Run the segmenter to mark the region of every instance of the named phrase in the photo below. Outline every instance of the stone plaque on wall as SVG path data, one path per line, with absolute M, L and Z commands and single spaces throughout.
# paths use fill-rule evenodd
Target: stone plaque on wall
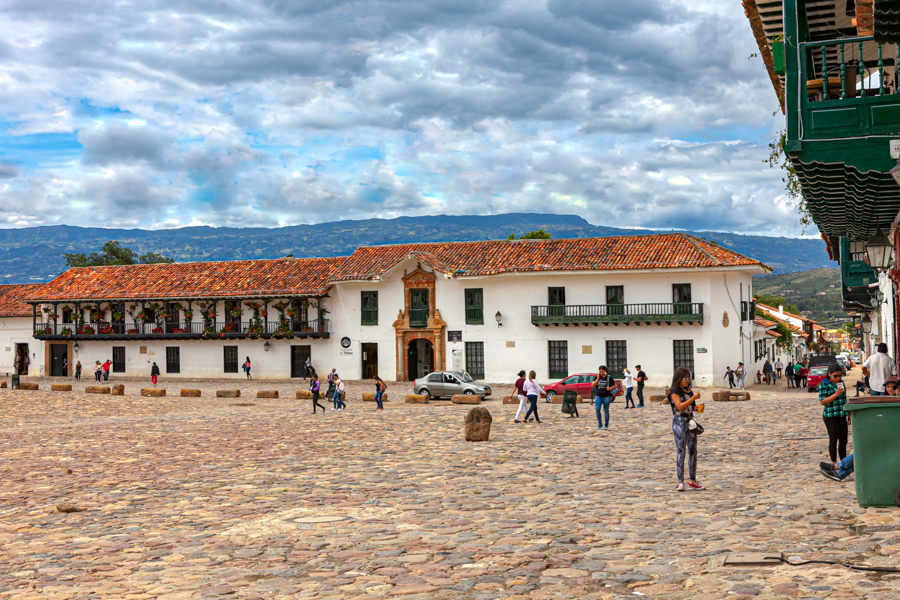
M 462 331 L 447 331 L 447 336 L 448 342 L 462 342 Z

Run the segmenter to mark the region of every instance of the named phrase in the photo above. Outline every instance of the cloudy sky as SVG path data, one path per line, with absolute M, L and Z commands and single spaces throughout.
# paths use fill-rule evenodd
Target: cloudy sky
M 783 121 L 760 59 L 747 59 L 757 49 L 739 3 L 710 0 L 199 0 L 186 3 L 163 0 L 0 0 L 0 221 L 2 228 L 61 223 L 110 227 L 168 228 L 200 223 L 223 226 L 272 226 L 360 218 L 426 214 L 490 214 L 525 211 L 578 214 L 595 224 L 634 227 L 699 229 L 800 236 L 795 212 L 782 194 L 781 175 L 764 164 L 768 143 Z

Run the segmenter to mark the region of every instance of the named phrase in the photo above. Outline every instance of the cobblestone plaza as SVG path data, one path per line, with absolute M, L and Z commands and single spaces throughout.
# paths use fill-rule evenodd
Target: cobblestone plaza
M 700 438 L 698 478 L 708 489 L 676 493 L 671 413 L 665 404 L 625 411 L 621 400 L 614 404 L 610 431 L 597 431 L 592 407 L 582 404 L 580 419 L 560 414 L 558 405 L 540 404 L 542 424 L 513 424 L 516 405 L 501 405 L 502 386 L 486 404 L 494 419 L 489 443 L 465 443 L 462 422 L 468 407 L 442 402 L 410 406 L 399 401 L 410 389 L 393 383 L 383 413 L 358 398 L 371 382 L 350 383 L 347 411 L 311 414 L 310 401 L 293 399 L 303 381 L 229 384 L 163 381 L 168 397 L 144 399 L 137 392 L 145 382 L 125 380 L 125 397 L 87 395 L 81 392 L 49 392 L 49 380 L 40 380 L 41 391 L 0 390 L 5 415 L 0 440 L 0 598 L 35 599 L 111 598 L 184 600 L 204 597 L 373 599 L 394 597 L 506 599 L 599 598 L 900 598 L 900 575 L 863 573 L 828 565 L 761 567 L 723 566 L 727 552 L 784 552 L 785 557 L 833 560 L 871 566 L 900 567 L 900 513 L 895 509 L 862 509 L 856 504 L 854 483 L 825 480 L 816 467 L 826 456 L 827 439 L 815 396 L 782 387 L 754 386 L 750 402 L 709 402 L 702 421 L 707 431 Z M 214 398 L 215 388 L 241 387 L 241 398 Z M 202 387 L 202 398 L 177 398 L 182 387 Z M 279 389 L 281 399 L 256 399 L 259 389 Z M 79 512 L 61 513 L 56 506 L 70 503 Z

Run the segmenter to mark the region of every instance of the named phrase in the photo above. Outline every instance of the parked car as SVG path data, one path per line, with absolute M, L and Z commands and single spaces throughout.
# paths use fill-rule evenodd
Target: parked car
M 450 371 L 437 371 L 414 381 L 414 394 L 428 395 L 434 398 L 447 397 L 463 394 L 468 395 L 478 395 L 483 398 L 491 394 L 490 386 L 475 379 L 465 371 L 460 372 Z
M 820 383 L 827 376 L 828 366 L 817 366 L 809 369 L 807 377 L 807 384 L 808 392 L 812 392 L 816 391 Z
M 596 373 L 582 373 L 569 376 L 560 381 L 543 386 L 547 402 L 552 402 L 553 395 L 561 395 L 568 390 L 574 391 L 584 399 L 588 401 L 592 398 L 591 393 L 591 385 L 596 377 Z M 616 396 L 620 396 L 624 394 L 624 388 L 621 381 L 616 380 L 617 388 Z

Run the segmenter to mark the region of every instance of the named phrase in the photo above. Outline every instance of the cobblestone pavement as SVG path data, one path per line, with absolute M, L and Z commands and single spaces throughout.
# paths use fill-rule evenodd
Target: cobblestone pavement
M 448 404 L 406 405 L 397 400 L 409 387 L 393 383 L 384 412 L 355 399 L 372 384 L 352 382 L 348 410 L 311 415 L 309 400 L 256 400 L 254 390 L 277 389 L 285 394 L 306 386 L 301 382 L 202 384 L 203 398 L 175 398 L 183 382 L 164 381 L 170 396 L 146 399 L 136 394 L 142 382 L 125 380 L 126 397 L 67 392 L 0 390 L 4 416 L 0 431 L 0 598 L 164 598 L 427 598 L 530 599 L 575 598 L 900 598 L 900 575 L 867 574 L 836 566 L 724 567 L 727 551 L 782 551 L 788 556 L 900 568 L 900 509 L 862 509 L 856 505 L 854 483 L 825 480 L 816 469 L 825 456 L 826 436 L 814 395 L 777 386 L 754 386 L 752 402 L 708 403 L 700 443 L 699 477 L 705 491 L 676 493 L 670 408 L 657 404 L 625 411 L 621 400 L 613 404 L 611 430 L 598 432 L 592 409 L 585 404 L 579 419 L 559 414 L 559 406 L 540 404 L 542 424 L 513 424 L 514 405 L 501 405 L 497 396 L 484 404 L 495 417 L 489 443 L 463 442 L 463 418 L 468 407 Z M 216 399 L 208 393 L 216 388 L 241 387 L 241 399 Z M 71 504 L 81 512 L 58 513 L 60 503 Z

